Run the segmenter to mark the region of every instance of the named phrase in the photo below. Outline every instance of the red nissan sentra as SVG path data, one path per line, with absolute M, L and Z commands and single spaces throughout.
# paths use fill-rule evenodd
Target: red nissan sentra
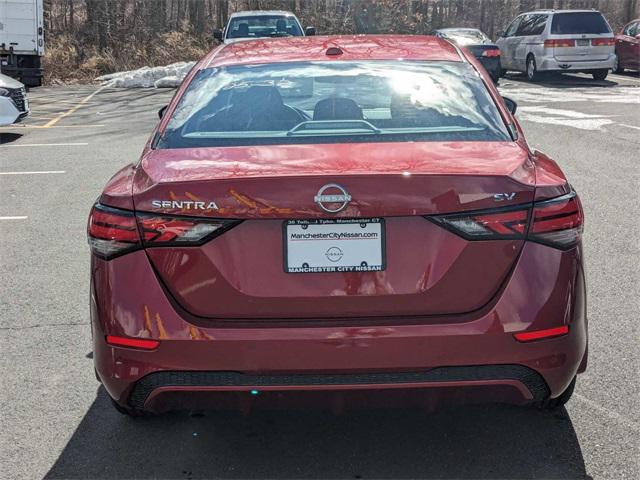
M 552 408 L 565 404 L 587 362 L 587 327 L 581 242 L 583 213 L 580 201 L 554 160 L 530 148 L 513 114 L 515 103 L 502 99 L 485 71 L 471 55 L 440 38 L 415 36 L 338 36 L 264 40 L 237 43 L 216 48 L 193 68 L 167 108 L 138 161 L 121 169 L 108 183 L 90 214 L 88 232 L 91 254 L 91 312 L 96 373 L 119 411 L 131 414 L 197 405 L 255 405 L 322 398 L 332 404 L 395 397 L 406 402 L 448 395 L 462 401 L 496 401 Z

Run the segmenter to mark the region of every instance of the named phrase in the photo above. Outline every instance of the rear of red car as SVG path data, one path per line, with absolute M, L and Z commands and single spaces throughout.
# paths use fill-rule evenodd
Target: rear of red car
M 358 49 L 372 37 L 341 41 L 340 61 L 328 54 L 318 59 L 272 62 L 203 67 L 187 80 L 138 165 L 126 167 L 111 180 L 90 215 L 88 231 L 92 254 L 91 307 L 97 375 L 121 410 L 157 410 L 214 400 L 214 405 L 259 403 L 264 397 L 281 404 L 283 392 L 321 393 L 333 402 L 352 397 L 367 400 L 400 391 L 402 398 L 426 398 L 443 391 L 465 399 L 548 404 L 572 388 L 573 380 L 586 361 L 586 326 L 580 241 L 583 219 L 580 202 L 553 161 L 528 151 L 515 122 L 502 105 L 494 88 L 447 43 L 431 39 L 427 45 L 435 59 L 369 61 Z M 409 37 L 373 37 L 396 60 L 398 48 L 426 51 L 423 42 Z M 306 49 L 322 39 L 262 42 L 257 48 Z

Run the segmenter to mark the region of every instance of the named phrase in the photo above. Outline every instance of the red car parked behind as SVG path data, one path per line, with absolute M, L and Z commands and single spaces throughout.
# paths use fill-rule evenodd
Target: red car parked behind
M 446 394 L 465 401 L 493 400 L 551 408 L 566 403 L 587 360 L 587 331 L 581 241 L 583 214 L 580 201 L 556 163 L 541 153 L 530 149 L 513 114 L 516 104 L 503 101 L 484 69 L 470 54 L 437 37 L 389 36 L 335 36 L 243 42 L 218 47 L 194 67 L 171 102 L 138 161 L 121 169 L 109 182 L 90 214 L 88 231 L 91 253 L 91 313 L 96 373 L 120 412 L 135 413 L 206 404 L 218 407 L 322 398 L 338 405 L 392 399 L 421 401 Z
M 622 73 L 626 69 L 634 70 L 636 71 L 640 70 L 640 19 L 636 19 L 625 26 L 620 33 L 615 36 L 615 50 L 617 58 L 613 70 L 617 73 Z

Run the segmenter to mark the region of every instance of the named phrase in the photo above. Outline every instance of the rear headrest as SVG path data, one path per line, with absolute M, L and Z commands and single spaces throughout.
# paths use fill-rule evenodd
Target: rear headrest
M 249 27 L 248 23 L 240 23 L 238 26 L 237 32 L 237 36 L 248 36 L 249 32 Z
M 313 120 L 362 120 L 363 116 L 362 109 L 358 106 L 356 102 L 351 99 L 336 97 L 324 99 L 316 104 L 314 109 Z
M 280 94 L 276 87 L 259 85 L 257 86 L 252 86 L 244 92 L 234 92 L 232 98 L 231 103 L 237 108 L 241 106 L 246 106 L 262 110 L 272 108 L 277 108 L 283 105 L 282 99 Z

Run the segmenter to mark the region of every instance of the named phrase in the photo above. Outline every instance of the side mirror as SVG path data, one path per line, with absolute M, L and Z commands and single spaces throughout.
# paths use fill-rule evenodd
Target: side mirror
M 497 33 L 497 37 L 503 37 L 505 36 L 505 32 L 504 31 L 500 31 Z
M 513 116 L 515 114 L 517 110 L 517 104 L 513 99 L 506 97 L 502 97 L 505 104 L 507 108 Z
M 305 28 L 305 35 L 308 36 L 315 36 L 316 34 L 316 28 L 313 26 L 309 26 Z
M 166 105 L 162 107 L 158 110 L 158 116 L 161 120 L 162 119 L 165 113 L 167 108 L 168 108 L 168 105 Z
M 222 42 L 223 40 L 223 31 L 220 29 L 215 29 L 213 33 L 214 39 L 215 39 Z

